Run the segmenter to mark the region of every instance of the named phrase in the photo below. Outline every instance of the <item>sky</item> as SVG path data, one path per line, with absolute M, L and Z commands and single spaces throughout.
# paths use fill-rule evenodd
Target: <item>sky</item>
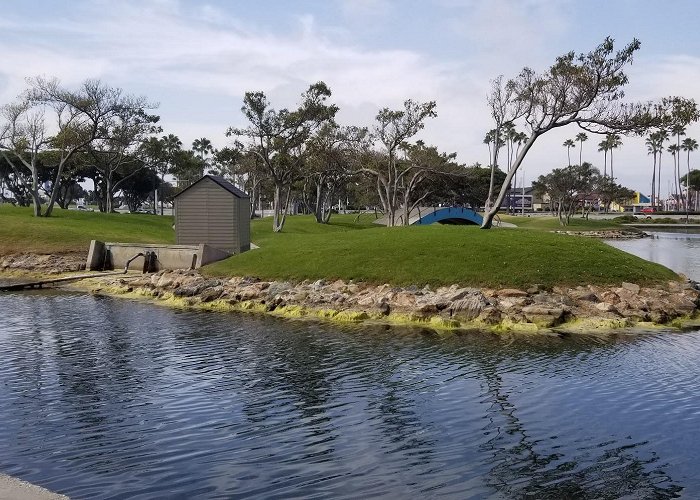
M 400 109 L 406 99 L 437 102 L 437 117 L 428 121 L 417 137 L 447 153 L 455 152 L 461 164 L 490 163 L 483 135 L 493 127 L 486 100 L 491 81 L 498 76 L 515 77 L 525 65 L 541 73 L 559 56 L 570 51 L 589 52 L 610 35 L 620 48 L 636 37 L 642 45 L 628 71 L 627 99 L 633 101 L 679 95 L 700 101 L 700 7 L 695 0 L 348 0 L 259 0 L 255 1 L 125 0 L 27 0 L 4 3 L 0 23 L 0 47 L 4 58 L 0 68 L 0 104 L 12 103 L 26 87 L 26 78 L 37 76 L 58 77 L 64 86 L 75 87 L 88 78 L 96 78 L 127 93 L 147 97 L 156 107 L 165 133 L 177 134 L 188 147 L 195 138 L 208 137 L 216 147 L 227 146 L 226 128 L 246 126 L 240 109 L 245 91 L 264 91 L 275 109 L 294 107 L 309 84 L 322 80 L 332 89 L 332 101 L 340 107 L 338 123 L 371 127 L 380 108 Z M 554 131 L 539 139 L 525 161 L 518 181 L 529 185 L 535 177 L 568 164 L 563 141 L 581 132 L 573 127 Z M 614 154 L 615 175 L 623 185 L 646 193 L 650 192 L 652 161 L 641 138 L 630 136 Z M 603 136 L 591 136 L 583 145 L 582 158 L 603 170 L 603 154 L 596 149 Z M 662 195 L 669 191 L 671 156 L 667 153 L 662 160 Z M 700 124 L 688 127 L 688 136 L 700 139 Z M 579 159 L 578 142 L 571 159 Z

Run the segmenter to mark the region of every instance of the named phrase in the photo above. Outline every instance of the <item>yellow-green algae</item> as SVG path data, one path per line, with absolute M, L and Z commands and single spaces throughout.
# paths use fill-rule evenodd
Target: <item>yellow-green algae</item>
M 296 319 L 315 319 L 343 323 L 387 324 L 396 326 L 427 327 L 437 331 L 480 330 L 500 334 L 514 333 L 519 334 L 551 334 L 555 332 L 583 333 L 590 332 L 610 332 L 633 328 L 638 329 L 662 329 L 671 327 L 681 329 L 700 326 L 700 320 L 695 314 L 677 318 L 666 324 L 658 324 L 651 322 L 637 322 L 624 318 L 580 318 L 569 320 L 555 327 L 544 327 L 535 323 L 514 321 L 507 318 L 496 324 L 491 324 L 478 320 L 465 321 L 435 315 L 426 317 L 415 313 L 401 313 L 393 312 L 387 315 L 359 310 L 337 310 L 325 308 L 316 309 L 297 305 L 287 305 L 270 310 L 266 304 L 253 300 L 234 302 L 222 299 L 202 303 L 197 297 L 177 297 L 171 292 L 164 291 L 159 294 L 150 288 L 132 287 L 128 283 L 118 284 L 105 283 L 100 276 L 64 285 L 65 288 L 105 295 L 140 300 L 147 300 L 152 303 L 176 308 L 202 310 L 218 312 L 243 312 L 264 313 L 283 318 Z M 77 273 L 65 273 L 60 275 L 29 272 L 3 272 L 0 276 L 14 277 L 51 278 L 69 276 Z M 138 276 L 126 274 L 124 278 L 135 278 Z

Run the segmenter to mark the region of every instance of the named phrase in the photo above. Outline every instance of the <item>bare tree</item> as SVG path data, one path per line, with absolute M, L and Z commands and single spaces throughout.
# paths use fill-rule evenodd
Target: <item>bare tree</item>
M 401 189 L 405 182 L 410 182 L 408 177 L 416 167 L 412 165 L 399 162 L 398 149 L 406 140 L 412 137 L 425 127 L 425 119 L 437 116 L 435 111 L 436 103 L 432 101 L 424 103 L 417 103 L 409 99 L 405 101 L 403 110 L 390 110 L 386 108 L 380 110 L 376 117 L 377 123 L 373 129 L 373 135 L 382 147 L 386 160 L 383 165 L 368 165 L 359 170 L 371 175 L 375 179 L 380 200 L 387 218 L 387 225 L 393 227 L 396 223 L 396 212 L 401 204 Z
M 594 133 L 643 133 L 652 127 L 668 127 L 678 123 L 685 124 L 698 120 L 698 111 L 695 101 L 676 97 L 665 98 L 658 102 L 634 103 L 621 102 L 628 79 L 622 68 L 631 63 L 634 52 L 640 48 L 640 41 L 634 40 L 621 50 L 614 52 L 613 39 L 607 38 L 596 48 L 587 54 L 575 55 L 574 51 L 560 56 L 547 71 L 539 75 L 529 68 L 524 68 L 517 77 L 504 83 L 501 78 L 496 79 L 488 102 L 497 127 L 509 122 L 523 124 L 527 131 L 527 139 L 522 148 L 512 161 L 495 203 L 485 214 L 482 228 L 489 229 L 505 197 L 508 186 L 528 153 L 538 138 L 553 129 L 575 124 L 586 131 Z

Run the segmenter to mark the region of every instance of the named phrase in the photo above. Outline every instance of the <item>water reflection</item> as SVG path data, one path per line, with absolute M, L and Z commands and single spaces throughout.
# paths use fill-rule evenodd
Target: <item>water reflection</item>
M 700 461 L 700 439 L 695 437 L 700 404 L 694 385 L 700 372 L 697 345 L 700 333 L 657 335 L 570 338 L 506 337 L 477 333 L 443 336 L 415 329 L 342 327 L 245 316 L 174 311 L 142 304 L 94 297 L 40 294 L 0 295 L 0 311 L 12 311 L 0 328 L 0 449 L 0 470 L 78 497 L 287 497 L 429 496 L 526 498 L 617 497 L 660 498 L 700 492 L 700 481 L 693 472 Z
M 664 232 L 650 231 L 651 238 L 627 240 L 605 240 L 610 245 L 638 256 L 644 259 L 661 264 L 677 272 L 682 273 L 692 279 L 700 281 L 700 234 L 679 232 Z

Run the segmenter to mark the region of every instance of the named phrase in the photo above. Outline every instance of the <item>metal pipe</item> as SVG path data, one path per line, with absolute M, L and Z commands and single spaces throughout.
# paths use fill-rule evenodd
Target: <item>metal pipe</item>
M 137 258 L 140 257 L 144 256 L 144 252 L 140 252 L 133 257 L 127 261 L 123 272 L 124 272 L 125 275 L 128 271 L 128 268 L 131 262 Z

